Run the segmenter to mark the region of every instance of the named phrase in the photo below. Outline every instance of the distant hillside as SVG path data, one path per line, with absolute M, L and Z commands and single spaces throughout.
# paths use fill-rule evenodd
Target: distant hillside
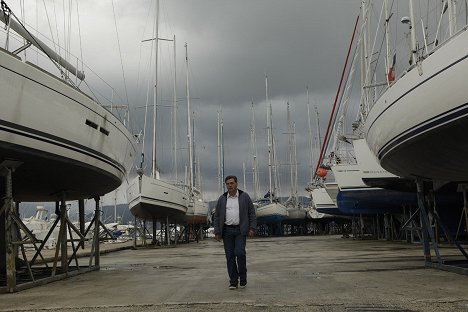
M 55 203 L 20 203 L 20 214 L 21 218 L 26 218 L 34 215 L 36 211 L 36 206 L 40 205 L 48 209 L 49 215 L 55 213 Z M 134 218 L 129 209 L 128 204 L 117 204 L 115 209 L 117 220 L 121 220 L 121 224 L 128 224 L 129 221 L 134 222 Z M 102 216 L 101 220 L 105 223 L 109 223 L 114 222 L 114 205 L 106 205 L 101 208 L 102 212 Z M 88 201 L 85 206 L 85 221 L 90 221 L 94 217 L 94 201 Z M 77 203 L 73 202 L 70 206 L 68 211 L 70 220 L 74 222 L 78 220 L 78 210 Z M 310 199 L 305 196 L 298 196 L 299 202 L 305 205 L 309 203 Z M 208 202 L 210 211 L 212 211 L 216 205 L 217 200 Z M 280 197 L 280 202 L 286 201 L 288 197 Z
M 21 203 L 19 209 L 21 218 L 25 218 L 33 216 L 35 214 L 37 206 L 42 206 L 48 210 L 50 219 L 50 215 L 55 213 L 55 203 Z M 130 211 L 129 212 L 128 204 L 116 204 L 116 214 L 118 219 L 121 219 L 123 224 L 128 224 L 128 220 L 133 222 L 134 218 Z M 108 205 L 101 207 L 102 212 L 102 216 L 101 220 L 106 223 L 114 222 L 114 205 Z M 68 211 L 69 217 L 73 223 L 78 220 L 78 210 L 77 203 L 73 202 L 70 206 Z M 88 221 L 92 220 L 94 213 L 94 202 L 90 201 L 85 205 L 85 220 Z
M 308 205 L 310 201 L 310 198 L 306 196 L 298 196 L 298 201 L 304 205 Z M 216 205 L 217 201 L 217 200 L 213 201 L 208 202 L 209 207 L 210 209 L 214 209 Z M 287 200 L 289 198 L 287 197 L 279 197 L 280 202 L 283 202 Z
M 121 219 L 122 220 L 121 224 L 127 224 L 130 222 L 128 221 L 134 222 L 134 217 L 131 213 L 129 209 L 128 204 L 124 203 L 126 204 L 118 204 L 117 203 L 115 211 L 116 210 L 117 219 Z M 103 222 L 107 223 L 114 222 L 114 205 L 109 205 L 111 206 L 103 206 L 102 209 L 103 214 L 102 217 Z

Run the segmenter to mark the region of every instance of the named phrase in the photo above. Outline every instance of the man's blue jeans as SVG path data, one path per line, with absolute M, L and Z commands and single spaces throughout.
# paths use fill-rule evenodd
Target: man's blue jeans
M 237 285 L 239 277 L 241 281 L 247 281 L 246 254 L 246 235 L 241 235 L 239 226 L 233 227 L 224 226 L 223 233 L 223 240 L 226 258 L 227 260 L 227 266 L 230 282 Z

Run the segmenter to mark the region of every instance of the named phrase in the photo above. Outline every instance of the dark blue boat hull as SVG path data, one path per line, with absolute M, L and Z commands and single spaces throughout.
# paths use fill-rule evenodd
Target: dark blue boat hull
M 276 223 L 280 223 L 286 219 L 287 218 L 283 215 L 269 215 L 265 216 L 259 217 L 257 219 L 257 223 L 272 224 Z
M 403 212 L 403 205 L 415 207 L 419 207 L 416 193 L 384 189 L 353 189 L 351 190 L 340 190 L 337 195 L 337 205 L 339 210 L 346 215 L 372 215 L 388 213 L 393 214 Z M 449 192 L 437 193 L 436 191 L 435 196 L 437 210 L 442 219 L 446 219 L 447 222 L 454 217 L 447 217 L 451 215 L 453 210 L 458 211 L 460 207 L 463 207 L 463 197 L 461 193 L 457 192 Z
M 404 192 L 384 189 L 368 188 L 360 188 L 362 189 L 340 190 L 337 195 L 337 204 L 338 208 L 343 214 L 350 215 L 372 215 L 388 213 L 401 213 L 404 205 L 408 205 L 417 206 L 417 197 L 415 193 Z
M 320 213 L 322 213 L 330 215 L 338 215 L 336 216 L 346 215 L 336 207 L 329 207 L 331 208 L 326 207 L 322 207 L 320 208 L 316 208 L 316 210 Z

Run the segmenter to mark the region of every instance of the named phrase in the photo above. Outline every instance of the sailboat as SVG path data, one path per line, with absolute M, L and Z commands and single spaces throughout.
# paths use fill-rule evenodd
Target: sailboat
M 268 82 L 267 77 L 265 77 L 266 91 L 267 114 L 268 148 L 268 161 L 269 183 L 269 190 L 262 200 L 261 198 L 255 202 L 257 219 L 258 223 L 274 224 L 278 224 L 285 220 L 288 215 L 288 212 L 285 206 L 280 203 L 276 196 L 276 176 L 272 176 L 272 168 L 274 160 L 273 150 L 274 152 L 274 142 L 272 128 L 272 108 L 268 101 Z M 275 183 L 273 183 L 273 179 L 275 179 Z
M 184 185 L 180 185 L 161 179 L 156 164 L 156 114 L 157 100 L 158 46 L 159 0 L 156 3 L 156 11 L 155 34 L 154 38 L 155 46 L 155 73 L 156 81 L 154 91 L 153 126 L 152 167 L 151 176 L 145 175 L 141 166 L 137 172 L 139 174 L 134 179 L 130 181 L 127 191 L 127 198 L 131 213 L 138 218 L 145 220 L 163 220 L 182 221 L 188 208 L 188 204 L 189 196 Z
M 0 91 L 2 95 L 0 123 L 0 164 L 8 166 L 14 162 L 13 185 L 14 198 L 16 202 L 31 201 L 50 201 L 83 199 L 102 195 L 116 189 L 126 177 L 134 161 L 136 154 L 134 139 L 123 122 L 110 111 L 79 89 L 79 85 L 85 78 L 84 74 L 34 35 L 32 30 L 25 26 L 14 14 L 6 3 L 2 1 L 0 19 L 5 25 L 7 41 L 6 48 L 0 50 Z M 50 59 L 60 72 L 58 76 L 20 57 L 21 52 L 31 48 L 36 46 L 38 53 Z M 23 38 L 19 46 L 12 40 L 14 32 Z
M 289 198 L 285 201 L 284 205 L 287 209 L 288 215 L 285 222 L 290 223 L 303 222 L 306 217 L 306 211 L 302 205 L 298 202 L 297 179 L 297 167 L 295 127 L 292 123 L 290 111 L 290 105 L 288 101 L 287 106 L 287 120 L 288 126 L 289 148 L 289 154 L 291 186 L 291 192 Z
M 252 174 L 252 192 L 253 198 L 252 196 L 254 202 L 259 199 L 259 190 L 260 186 L 258 174 L 258 160 L 257 156 L 256 137 L 255 117 L 254 104 L 252 100 L 251 107 L 251 113 L 250 136 L 250 152 L 252 159 L 251 158 Z
M 366 174 L 372 173 L 375 176 L 382 178 L 391 175 L 387 171 L 380 167 L 376 161 L 369 157 L 369 149 L 364 139 L 357 139 L 352 141 L 356 161 L 353 163 L 336 163 L 331 166 L 332 171 L 339 188 L 337 199 L 338 208 L 342 213 L 350 215 L 373 215 L 387 213 L 401 213 L 403 209 L 403 205 L 408 205 L 417 206 L 417 201 L 416 194 L 414 193 L 368 186 L 364 183 L 363 178 Z M 367 166 L 367 170 L 363 170 L 363 166 Z
M 334 215 L 339 215 L 343 214 L 338 208 L 336 202 L 337 195 L 338 191 L 338 184 L 335 182 L 327 182 L 322 186 L 318 186 L 318 185 L 310 190 L 312 205 L 313 209 L 320 213 Z
M 49 231 L 54 223 L 56 219 L 56 215 L 51 213 L 50 219 L 47 218 L 48 210 L 42 206 L 36 206 L 36 211 L 35 215 L 28 218 L 22 219 L 24 224 L 38 240 L 44 240 L 47 236 Z M 59 227 L 56 227 L 53 232 L 49 239 L 45 243 L 45 248 L 53 248 L 56 244 L 59 231 Z M 22 232 L 22 237 L 26 236 Z
M 187 111 L 187 126 L 188 148 L 189 175 L 188 188 L 188 208 L 185 215 L 185 221 L 189 224 L 209 224 L 209 213 L 208 204 L 203 200 L 201 190 L 195 187 L 195 178 L 193 164 L 194 155 L 193 146 L 193 137 L 190 101 L 189 79 L 188 60 L 188 46 L 186 42 L 185 46 L 186 52 L 186 89 Z M 200 172 L 198 172 L 198 177 L 200 177 Z M 201 187 L 201 181 L 198 186 Z M 198 169 L 199 168 L 199 161 L 198 164 Z
M 381 84 L 373 80 L 375 76 L 370 70 L 374 68 L 373 61 L 366 56 L 374 54 L 369 49 L 367 28 L 369 24 L 369 15 L 370 10 L 364 1 L 362 8 L 362 26 L 357 46 L 360 47 L 360 53 L 355 55 L 347 79 L 345 91 L 343 92 L 341 106 L 338 111 L 342 114 L 336 118 L 334 133 L 334 144 L 328 161 L 339 188 L 337 196 L 337 205 L 339 210 L 345 214 L 356 215 L 371 215 L 389 213 L 395 214 L 402 213 L 403 206 L 418 206 L 418 201 L 413 189 L 405 189 L 401 185 L 406 185 L 407 181 L 381 167 L 372 154 L 364 138 L 367 112 L 366 110 L 375 93 L 368 90 Z M 357 56 L 361 56 L 361 95 L 359 104 L 358 120 L 352 124 L 353 134 L 345 133 L 345 125 L 349 99 L 350 87 L 353 81 Z M 446 208 L 451 204 L 457 204 L 458 200 L 456 194 L 438 194 L 435 201 L 438 206 Z M 392 183 L 399 184 L 401 189 L 387 189 L 376 186 L 377 182 L 372 185 L 367 185 L 364 181 L 392 181 Z M 387 76 L 387 83 L 393 83 L 392 77 Z M 400 121 L 395 119 L 391 127 L 396 128 L 394 124 Z M 383 10 L 387 7 L 384 0 Z
M 391 60 L 392 51 L 387 49 L 385 83 L 379 88 L 374 87 L 375 83 L 368 80 L 368 85 L 378 95 L 368 103 L 368 114 L 365 122 L 364 131 L 367 143 L 383 168 L 399 176 L 446 181 L 468 181 L 468 173 L 466 129 L 468 128 L 468 90 L 466 86 L 466 74 L 468 70 L 468 30 L 467 25 L 457 28 L 461 19 L 457 19 L 457 12 L 464 12 L 466 8 L 456 1 L 443 1 L 442 8 L 439 1 L 428 1 L 427 12 L 437 10 L 439 18 L 431 34 L 423 27 L 423 36 L 417 38 L 416 32 L 420 23 L 416 17 L 413 1 L 409 0 L 409 16 L 402 17 L 401 22 L 409 26 L 411 44 L 410 53 L 410 65 L 397 74 Z M 446 27 L 447 38 L 442 38 L 444 24 Z M 387 21 L 385 30 L 389 28 Z M 394 53 L 393 60 L 397 59 Z M 387 32 L 385 38 L 389 37 Z
M 317 106 L 314 107 L 316 119 L 316 134 L 315 141 L 312 137 L 312 128 L 310 114 L 309 87 L 306 88 L 307 96 L 307 110 L 309 134 L 310 161 L 311 165 L 310 181 L 305 190 L 310 193 L 310 206 L 306 216 L 310 219 L 319 219 L 328 218 L 335 215 L 341 215 L 342 213 L 338 209 L 336 202 L 338 191 L 338 184 L 335 182 L 325 182 L 325 176 L 322 177 L 316 176 L 313 165 L 314 157 L 314 145 L 319 152 L 321 148 L 320 138 L 321 140 L 319 120 L 319 114 Z
M 326 163 L 316 173 L 323 179 L 327 174 L 327 170 L 331 169 L 338 189 L 336 197 L 329 196 L 336 200 L 336 205 L 341 214 L 348 215 L 373 215 L 387 213 L 398 213 L 402 211 L 404 205 L 416 205 L 416 198 L 415 194 L 393 190 L 389 190 L 366 185 L 363 180 L 364 172 L 372 172 L 372 176 L 384 178 L 392 175 L 382 168 L 368 156 L 368 148 L 360 132 L 361 122 L 354 122 L 352 126 L 352 134 L 347 134 L 351 129 L 347 129 L 346 122 L 349 118 L 348 109 L 352 87 L 354 81 L 358 56 L 361 56 L 361 84 L 365 81 L 368 74 L 367 44 L 365 32 L 360 32 L 356 46 L 361 48 L 360 53 L 356 53 L 352 59 L 344 90 L 341 95 L 341 85 L 346 69 L 357 28 L 357 20 L 356 22 L 346 60 L 336 98 L 329 123 L 319 159 L 320 164 L 323 156 L 323 151 L 327 149 L 331 136 L 328 135 L 330 126 L 334 124 L 333 131 L 334 135 L 333 144 Z M 367 98 L 365 89 L 361 87 L 362 95 L 359 103 L 360 110 L 358 116 L 364 116 L 362 109 Z M 325 193 L 316 191 L 316 196 L 321 199 L 325 199 Z M 336 101 L 340 96 L 342 101 Z M 367 166 L 366 171 L 361 168 Z M 336 115 L 334 113 L 337 106 Z

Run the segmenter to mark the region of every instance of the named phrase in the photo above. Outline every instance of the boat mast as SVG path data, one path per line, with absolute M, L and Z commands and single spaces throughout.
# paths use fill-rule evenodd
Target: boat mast
M 388 0 L 384 0 L 385 20 L 385 31 L 386 51 L 386 73 L 387 73 L 386 77 L 388 86 L 391 83 L 390 78 L 390 74 L 394 76 L 393 71 L 394 69 L 391 63 L 390 56 L 390 40 L 389 35 L 390 37 L 389 30 L 389 22 L 390 16 L 389 18 L 388 4 Z M 392 73 L 389 72 L 392 71 Z
M 47 55 L 50 59 L 56 62 L 64 68 L 74 75 L 80 80 L 85 80 L 85 74 L 81 71 L 80 71 L 54 51 L 46 45 L 46 44 L 26 30 L 24 26 L 20 24 L 10 17 L 15 15 L 12 12 L 7 22 L 5 11 L 0 14 L 0 21 L 6 24 L 9 31 L 10 27 L 12 29 L 27 41 L 31 44 L 27 45 L 25 45 L 24 48 L 28 48 L 32 44 Z M 18 53 L 24 50 L 22 49 Z
M 177 157 L 177 100 L 176 79 L 176 73 L 177 75 L 176 66 L 176 37 L 177 36 L 173 35 L 173 47 L 174 69 L 173 90 L 173 123 L 174 145 L 174 161 L 175 179 L 177 182 L 178 178 Z
M 221 183 L 223 192 L 227 191 L 226 190 L 226 186 L 223 180 L 225 175 L 224 168 L 224 131 L 223 118 L 221 115 L 220 126 L 221 144 L 221 178 L 222 176 Z
M 448 12 L 449 33 L 450 38 L 456 31 L 456 5 L 455 1 L 449 0 L 447 0 Z
M 306 87 L 307 103 L 308 128 L 309 139 L 310 155 L 310 173 L 311 171 L 310 178 L 310 184 L 312 184 L 313 180 L 313 174 L 314 176 L 313 169 L 314 158 L 313 155 L 313 146 L 312 131 L 310 113 L 310 112 L 309 89 L 307 85 Z
M 271 137 L 272 139 L 272 154 L 273 184 L 273 194 L 274 194 L 276 198 L 276 193 L 280 193 L 281 189 L 281 186 L 279 178 L 278 169 L 278 162 L 276 150 L 276 143 L 275 138 L 272 131 Z M 271 128 L 272 130 L 273 128 L 272 119 L 272 115 L 270 116 Z M 272 113 L 272 107 L 270 107 L 270 109 L 271 115 Z
M 289 153 L 290 173 L 291 193 L 291 200 L 294 196 L 294 183 L 293 162 L 293 136 L 292 138 L 293 132 L 290 111 L 290 105 L 288 101 L 287 104 L 287 115 L 288 133 Z
M 319 153 L 321 149 L 321 135 L 319 121 L 319 114 L 317 105 L 314 106 L 314 107 L 316 118 L 316 148 Z M 312 175 L 315 175 L 315 172 L 312 172 Z
M 298 202 L 297 198 L 298 196 L 298 191 L 297 187 L 298 181 L 298 167 L 297 158 L 296 131 L 296 125 L 297 124 L 293 123 L 293 157 L 294 165 L 293 163 L 294 169 L 294 193 L 295 203 L 297 206 Z
M 258 199 L 258 193 L 259 185 L 257 169 L 258 168 L 257 163 L 256 137 L 255 120 L 254 105 L 252 100 L 251 109 L 251 141 L 252 161 L 253 183 L 253 188 L 254 200 Z
M 369 77 L 368 65 L 369 53 L 368 49 L 369 33 L 368 31 L 369 27 L 369 18 L 368 14 L 369 8 L 369 0 L 362 0 L 361 12 L 363 24 L 361 27 L 361 39 L 362 37 L 361 46 L 361 82 L 363 87 L 361 94 L 361 104 L 363 108 L 364 113 L 362 114 L 367 115 L 370 109 L 369 104 L 369 88 L 365 87 L 370 84 Z
M 197 164 L 196 162 L 197 168 L 197 180 L 199 195 L 199 197 L 202 201 L 203 199 L 203 190 L 202 186 L 201 171 L 200 158 L 201 157 L 197 156 Z
M 272 163 L 272 151 L 271 118 L 271 104 L 269 104 L 268 93 L 268 78 L 266 74 L 265 77 L 266 98 L 267 110 L 267 135 L 268 143 L 267 141 L 268 153 L 268 163 L 269 185 L 269 199 L 271 204 L 273 202 L 272 193 L 272 173 L 271 169 Z
M 416 64 L 417 60 L 417 56 L 416 39 L 415 21 L 413 5 L 413 0 L 409 0 L 410 23 L 411 41 L 411 42 L 412 64 Z
M 186 76 L 186 90 L 187 112 L 187 135 L 189 151 L 189 157 L 188 161 L 189 165 L 189 191 L 190 201 L 194 200 L 193 199 L 193 161 L 192 138 L 191 118 L 190 109 L 190 104 L 189 81 L 189 77 L 188 54 L 188 45 L 189 44 L 185 43 Z
M 245 191 L 246 189 L 246 173 L 245 162 L 242 163 L 243 167 L 243 184 L 242 186 Z
M 219 193 L 222 193 L 223 188 L 222 185 L 221 166 L 221 146 L 220 119 L 220 113 L 218 110 L 217 115 L 217 151 L 218 171 L 217 175 L 218 181 L 218 185 Z
M 196 112 L 192 111 L 191 116 L 191 124 L 192 130 L 191 135 L 192 149 L 193 169 L 193 188 L 197 190 L 199 186 L 198 181 L 199 183 L 198 176 L 198 165 L 197 161 L 199 160 L 197 154 L 196 156 L 195 136 L 195 125 L 194 127 L 195 121 L 195 113 Z
M 152 178 L 157 178 L 156 155 L 156 129 L 157 107 L 157 95 L 158 73 L 158 35 L 159 13 L 159 0 L 157 0 L 156 5 L 155 30 L 155 70 L 155 75 L 154 92 L 154 96 L 153 100 L 154 104 L 153 115 L 153 139 L 152 168 Z
M 352 37 L 349 45 L 345 63 L 342 72 L 337 92 L 335 96 L 335 99 L 329 121 L 327 127 L 323 143 L 320 149 L 318 160 L 316 167 L 316 169 L 314 175 L 314 179 L 316 176 L 316 172 L 321 164 L 324 154 L 324 149 L 327 145 L 327 142 L 329 137 L 329 133 L 331 125 L 334 115 L 341 88 L 348 62 L 350 53 L 351 51 L 352 43 L 353 43 L 356 31 L 359 20 L 359 15 L 356 19 Z

